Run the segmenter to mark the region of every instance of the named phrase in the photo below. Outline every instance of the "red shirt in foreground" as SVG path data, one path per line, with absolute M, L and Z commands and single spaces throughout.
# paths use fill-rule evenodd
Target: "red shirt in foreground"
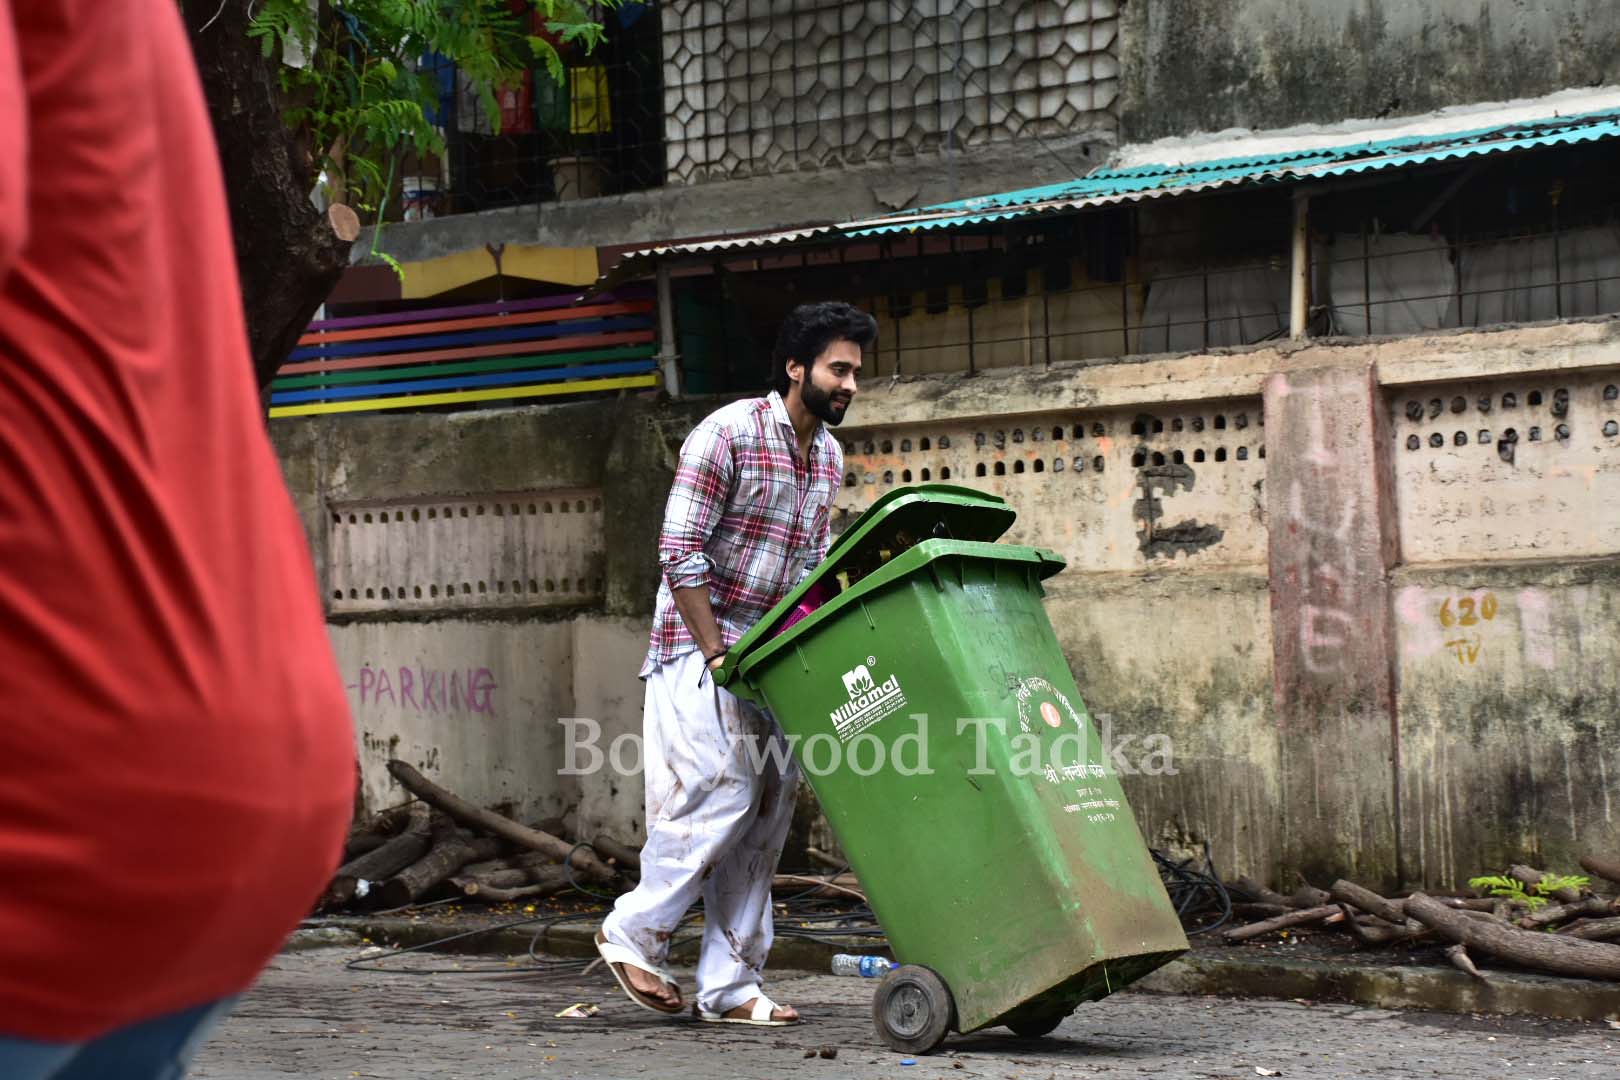
M 242 990 L 308 908 L 335 864 L 352 799 L 354 750 L 346 703 L 323 626 L 309 554 L 267 438 L 251 372 L 218 157 L 175 0 L 0 0 L 0 1034 L 71 1042 Z

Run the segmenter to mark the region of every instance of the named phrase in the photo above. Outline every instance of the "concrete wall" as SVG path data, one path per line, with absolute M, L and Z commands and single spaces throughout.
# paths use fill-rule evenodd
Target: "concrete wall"
M 882 161 L 822 170 L 810 184 L 801 175 L 770 175 L 662 188 L 594 199 L 521 207 L 387 225 L 381 248 L 405 263 L 482 249 L 486 244 L 515 243 L 562 247 L 643 246 L 674 239 L 752 233 L 807 224 L 841 222 L 882 213 L 1039 184 L 1064 182 L 1098 167 L 1112 145 L 1112 130 L 1081 125 L 1072 133 L 1017 147 L 940 148 L 895 162 Z M 354 259 L 363 261 L 373 244 L 369 228 L 355 244 Z
M 640 836 L 641 792 L 636 781 L 591 783 L 564 774 L 566 717 L 598 723 L 604 751 L 617 735 L 640 728 L 641 686 L 636 675 L 647 641 L 647 618 L 658 579 L 651 553 L 678 443 L 705 409 L 699 405 L 664 407 L 630 399 L 551 409 L 276 421 L 271 430 L 315 554 L 335 650 L 348 688 L 362 770 L 362 800 L 373 811 L 405 797 L 383 768 L 390 757 L 401 757 L 475 802 L 505 807 L 526 821 L 571 814 L 588 836 L 602 830 L 633 841 Z
M 1139 764 L 1151 733 L 1172 739 L 1174 774 L 1123 777 L 1144 833 L 1153 844 L 1193 852 L 1209 841 L 1221 871 L 1445 885 L 1516 858 L 1567 868 L 1579 852 L 1620 846 L 1617 653 L 1620 621 L 1620 322 L 1601 321 L 1377 342 L 1332 342 L 870 382 L 841 430 L 848 466 L 838 506 L 841 523 L 898 483 L 947 480 L 1003 493 L 1021 514 L 1010 539 L 1057 548 L 1070 567 L 1049 583 L 1048 611 L 1092 711 L 1108 719 L 1125 761 Z M 565 604 L 546 591 L 376 598 L 367 610 L 344 611 L 331 590 L 333 633 L 355 710 L 368 806 L 398 799 L 380 764 L 398 753 L 475 799 L 533 819 L 572 811 L 584 830 L 639 836 L 640 784 L 612 775 L 564 776 L 561 717 L 591 717 L 603 726 L 603 743 L 639 725 L 639 664 L 656 580 L 651 552 L 679 440 L 713 402 L 628 401 L 471 413 L 327 418 L 272 425 L 328 587 L 360 556 L 331 526 L 357 506 L 412 530 L 408 507 L 506 505 L 506 522 L 479 543 L 433 546 L 423 580 L 460 580 L 457 561 L 533 558 L 532 573 L 547 574 L 545 499 L 560 491 L 597 491 L 599 590 Z
M 1532 4 L 1507 0 L 1136 0 L 1121 9 L 1120 140 L 1127 143 L 1232 127 L 1263 128 L 1420 113 L 1456 104 L 1534 96 L 1567 88 L 1620 82 L 1620 8 L 1606 0 L 1561 0 Z
M 1071 135 L 1081 129 L 1112 130 L 1119 71 L 1115 56 L 1119 0 L 965 0 L 952 4 L 727 4 L 713 0 L 667 0 L 661 6 L 665 135 L 669 183 L 681 184 L 911 158 L 953 143 L 961 149 L 1036 137 Z

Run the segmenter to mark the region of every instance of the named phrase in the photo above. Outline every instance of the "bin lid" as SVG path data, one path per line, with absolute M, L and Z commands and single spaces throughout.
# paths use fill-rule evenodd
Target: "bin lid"
M 929 538 L 903 552 L 838 595 L 826 601 L 789 630 L 761 638 L 745 651 L 731 651 L 716 680 L 724 685 L 734 672 L 748 685 L 751 671 L 761 664 L 767 664 L 785 648 L 792 648 L 802 633 L 812 631 L 819 623 L 838 618 L 840 612 L 939 559 L 953 556 L 995 559 L 1005 564 L 1020 565 L 1029 573 L 1042 580 L 1060 572 L 1067 563 L 1057 552 L 1027 546 Z M 746 697 L 750 696 L 744 688 L 734 687 L 734 691 Z
M 970 488 L 946 484 L 922 484 L 896 488 L 877 499 L 830 546 L 826 557 L 793 589 L 728 650 L 727 659 L 717 673 L 716 681 L 725 685 L 749 653 L 774 637 L 782 622 L 819 583 L 833 579 L 847 568 L 858 566 L 882 550 L 905 549 L 930 538 L 994 543 L 1012 525 L 1017 515 L 1003 498 Z
M 874 544 L 881 546 L 902 529 L 916 539 L 939 538 L 993 542 L 1005 533 L 1017 517 L 1016 513 L 1001 497 L 971 488 L 946 484 L 922 484 L 897 488 L 881 496 L 833 542 L 817 572 L 831 563 L 849 560 Z

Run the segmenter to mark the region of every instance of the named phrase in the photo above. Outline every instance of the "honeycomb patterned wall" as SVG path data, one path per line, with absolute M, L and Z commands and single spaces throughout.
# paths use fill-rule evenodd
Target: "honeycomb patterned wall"
M 941 151 L 948 136 L 956 147 L 978 147 L 1034 135 L 1045 138 L 1113 128 L 1118 79 L 1116 48 L 1119 0 L 959 0 L 879 0 L 832 4 L 800 0 L 663 0 L 662 13 L 667 157 L 670 183 L 691 183 L 890 160 Z

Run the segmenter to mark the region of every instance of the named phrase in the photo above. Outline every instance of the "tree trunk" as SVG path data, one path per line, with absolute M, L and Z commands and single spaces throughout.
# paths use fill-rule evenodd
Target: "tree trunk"
M 1223 937 L 1229 942 L 1239 942 L 1280 930 L 1315 923 L 1343 921 L 1344 916 L 1338 904 L 1328 904 L 1317 907 L 1293 911 L 1282 916 L 1225 931 Z
M 362 822 L 355 822 L 345 849 L 344 861 L 349 862 L 370 851 L 376 850 L 403 829 L 410 820 L 411 808 L 416 801 L 383 811 Z
M 555 836 L 525 826 L 492 811 L 475 806 L 422 776 L 420 772 L 406 762 L 391 759 L 387 765 L 388 771 L 400 784 L 426 802 L 440 809 L 462 823 L 506 839 L 521 846 L 570 862 L 589 881 L 606 884 L 615 880 L 615 872 L 599 860 L 587 846 L 571 845 Z
M 428 849 L 430 842 L 430 814 L 426 803 L 415 803 L 412 808 L 409 820 L 401 833 L 380 847 L 340 866 L 321 901 L 321 907 L 344 907 L 354 898 L 360 880 L 379 881 L 390 877 L 420 858 Z
M 452 884 L 463 886 L 463 891 L 468 895 L 490 903 L 500 903 L 514 900 L 551 894 L 562 890 L 566 885 L 561 886 L 548 882 L 505 888 L 479 885 L 475 880 L 459 878 L 454 878 Z
M 1477 969 L 1468 955 L 1465 946 L 1456 943 L 1445 950 L 1445 955 L 1452 964 L 1460 970 L 1481 981 L 1486 981 L 1488 977 Z
M 473 876 L 498 870 L 519 869 L 529 869 L 559 864 L 559 860 L 540 852 L 527 851 L 520 853 L 472 863 L 462 868 L 460 876 Z
M 1246 876 L 1242 876 L 1229 883 L 1230 891 L 1244 894 L 1247 898 L 1259 903 L 1276 905 L 1291 909 L 1297 907 L 1291 899 L 1273 891 Z
M 1520 864 L 1509 867 L 1508 875 L 1522 883 L 1529 891 L 1539 885 L 1548 874 L 1544 871 Z M 1566 887 L 1551 891 L 1549 895 L 1563 903 L 1577 903 L 1581 898 L 1580 890 Z
M 1620 979 L 1620 947 L 1508 926 L 1491 919 L 1470 918 L 1418 892 L 1406 899 L 1403 905 L 1407 914 L 1436 930 L 1444 937 L 1458 944 L 1523 966 L 1557 974 L 1593 978 Z
M 1577 903 L 1569 904 L 1549 905 L 1520 919 L 1518 924 L 1525 929 L 1536 929 L 1562 922 L 1578 917 L 1604 917 L 1620 913 L 1620 901 L 1610 901 L 1600 897 L 1589 897 Z
M 1580 859 L 1580 865 L 1590 873 L 1620 885 L 1620 859 L 1605 858 L 1595 855 L 1590 855 Z
M 468 863 L 489 857 L 499 851 L 501 842 L 495 837 L 474 837 L 465 831 L 452 826 L 435 832 L 432 845 L 425 855 L 396 874 L 372 893 L 373 902 L 378 909 L 398 908 L 412 903 L 434 886 L 446 881 Z
M 571 887 L 565 868 L 559 864 L 533 867 L 490 870 L 475 874 L 470 873 L 465 869 L 453 879 L 467 895 L 486 896 L 486 889 L 509 889 L 535 885 L 549 885 L 553 891 L 560 891 Z
M 595 837 L 591 843 L 597 854 L 606 859 L 611 859 L 619 866 L 639 871 L 640 867 L 639 849 L 633 849 L 606 835 L 602 834 Z
M 1406 916 L 1400 904 L 1346 880 L 1340 879 L 1333 884 L 1330 895 L 1333 899 L 1379 917 L 1395 926 L 1405 926 Z
M 1573 925 L 1560 932 L 1569 937 L 1594 941 L 1611 941 L 1620 940 L 1620 917 L 1586 920 L 1580 925 Z
M 230 213 L 249 341 L 257 385 L 265 388 L 349 263 L 351 246 L 309 199 L 316 180 L 311 150 L 281 121 L 286 101 L 279 84 L 280 56 L 263 57 L 258 42 L 246 36 L 252 5 L 234 0 L 180 0 L 216 136 Z

